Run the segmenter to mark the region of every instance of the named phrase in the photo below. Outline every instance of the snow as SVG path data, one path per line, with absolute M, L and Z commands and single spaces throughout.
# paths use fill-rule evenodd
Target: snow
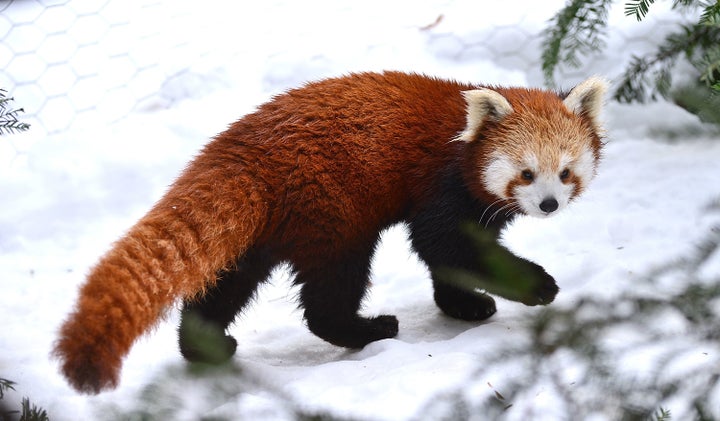
M 209 138 L 274 94 L 309 80 L 361 70 L 400 69 L 483 83 L 514 85 L 539 85 L 537 40 L 533 37 L 562 2 L 528 2 L 479 10 L 478 1 L 436 1 L 420 2 L 268 2 L 236 6 L 215 25 L 207 25 L 207 11 L 198 11 L 197 38 L 216 46 L 214 52 L 164 84 L 163 93 L 173 106 L 147 106 L 112 124 L 82 125 L 40 139 L 31 132 L 12 137 L 13 144 L 25 144 L 20 151 L 0 150 L 0 190 L 4 206 L 0 207 L 0 321 L 0 376 L 18 383 L 5 399 L 16 403 L 24 394 L 48 411 L 53 420 L 104 419 L 138 411 L 145 405 L 181 420 L 212 416 L 234 419 L 293 419 L 293 410 L 366 420 L 431 419 L 439 401 L 465 384 L 482 360 L 505 343 L 526 341 L 518 322 L 540 310 L 498 299 L 498 314 L 483 323 L 463 322 L 444 317 L 434 305 L 427 270 L 409 250 L 404 228 L 396 227 L 386 232 L 373 265 L 373 287 L 363 310 L 365 314 L 396 314 L 400 322 L 399 337 L 373 343 L 358 352 L 337 348 L 313 336 L 304 325 L 287 272 L 279 269 L 262 289 L 255 305 L 241 316 L 231 332 L 240 343 L 231 369 L 191 376 L 176 348 L 177 309 L 135 345 L 125 362 L 119 389 L 91 397 L 76 394 L 64 381 L 49 354 L 58 326 L 72 308 L 84 275 L 99 256 L 161 196 L 165 188 Z M 571 304 L 585 294 L 612 297 L 634 287 L 635 277 L 692 249 L 718 219 L 707 211 L 708 204 L 720 196 L 720 142 L 708 136 L 675 142 L 658 135 L 665 129 L 699 126 L 693 117 L 666 103 L 637 106 L 607 105 L 608 140 L 599 174 L 585 195 L 557 217 L 545 220 L 521 218 L 505 231 L 504 240 L 509 249 L 544 266 L 562 288 L 555 305 Z M 549 419 L 564 415 L 549 390 L 536 390 L 524 395 L 528 401 L 509 410 L 508 416 L 518 418 L 528 413 Z M 463 392 L 480 400 L 503 390 L 504 376 L 518 367 L 509 362 L 500 369 L 490 370 Z M 707 278 L 718 272 L 717 257 L 702 270 Z M 496 52 L 490 59 L 467 52 L 489 47 Z M 688 366 L 719 356 L 688 355 Z M 617 73 L 618 62 L 592 70 Z M 634 365 L 648 357 L 640 352 L 625 364 Z M 619 330 L 613 335 L 621 340 L 634 332 Z M 578 376 L 570 364 L 564 377 Z M 442 15 L 435 27 L 421 30 Z

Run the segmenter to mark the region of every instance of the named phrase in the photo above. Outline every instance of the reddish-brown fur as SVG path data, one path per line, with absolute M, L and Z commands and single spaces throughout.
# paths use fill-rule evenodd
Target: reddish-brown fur
M 466 125 L 466 105 L 461 92 L 474 86 L 413 75 L 392 72 L 381 74 L 359 74 L 312 83 L 277 97 L 229 127 L 205 147 L 163 197 L 90 271 L 74 310 L 60 330 L 54 353 L 61 361 L 63 373 L 77 390 L 94 393 L 117 385 L 122 361 L 136 339 L 153 326 L 179 298 L 195 297 L 214 284 L 218 270 L 228 267 L 252 246 L 270 244 L 281 259 L 291 261 L 298 267 L 316 267 L 319 260 L 347 255 L 371 245 L 381 229 L 402 219 L 410 208 L 434 199 L 437 175 L 461 157 L 468 144 L 454 140 Z M 513 118 L 522 119 L 523 104 L 533 111 L 561 106 L 557 96 L 538 91 L 502 89 L 517 113 Z M 489 202 L 494 200 L 479 181 L 472 186 L 473 194 Z M 483 136 L 496 138 L 491 124 Z M 483 147 L 477 146 L 475 154 L 484 155 Z M 481 155 L 472 160 L 479 166 Z

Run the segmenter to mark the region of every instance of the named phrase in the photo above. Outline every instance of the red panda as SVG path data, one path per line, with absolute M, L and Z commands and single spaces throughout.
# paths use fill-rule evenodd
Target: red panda
M 595 173 L 603 142 L 599 118 L 606 84 L 600 78 L 590 78 L 563 95 L 538 89 L 485 87 L 400 72 L 354 74 L 314 82 L 279 95 L 238 121 L 208 143 L 163 196 L 90 270 L 74 309 L 60 329 L 53 353 L 69 383 L 80 392 L 95 393 L 118 386 L 122 361 L 138 337 L 149 330 L 178 299 L 183 300 L 179 339 L 181 352 L 189 361 L 203 359 L 183 329 L 194 316 L 224 332 L 276 265 L 289 263 L 301 288 L 299 299 L 308 328 L 319 337 L 337 346 L 360 348 L 372 341 L 396 336 L 399 327 L 395 316 L 360 317 L 358 311 L 367 288 L 370 262 L 381 231 L 396 223 L 407 223 L 412 247 L 431 270 L 436 305 L 450 317 L 481 321 L 496 312 L 493 298 L 476 288 L 463 288 L 440 276 L 442 268 L 456 268 L 493 277 L 480 246 L 462 228 L 468 222 L 491 234 L 493 244 L 506 223 L 518 214 L 546 217 L 557 213 L 582 192 Z M 500 287 L 495 293 L 531 305 L 550 303 L 559 290 L 553 278 L 540 266 L 503 250 L 504 257 L 532 277 L 529 293 L 515 295 Z M 226 335 L 225 356 L 231 358 L 238 343 Z

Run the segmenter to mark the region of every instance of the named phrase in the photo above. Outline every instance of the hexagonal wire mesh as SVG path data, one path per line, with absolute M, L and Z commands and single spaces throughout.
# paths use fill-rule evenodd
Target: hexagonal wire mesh
M 6 88 L 26 110 L 26 117 L 33 125 L 33 129 L 53 133 L 67 129 L 77 119 L 111 121 L 127 114 L 144 99 L 156 92 L 165 75 L 157 55 L 150 57 L 140 47 L 160 41 L 161 29 L 142 24 L 143 20 L 130 17 L 158 14 L 158 1 L 132 1 L 12 0 L 0 6 L 0 31 L 3 41 L 0 47 L 0 61 L 3 65 L 0 74 L 0 85 Z M 180 45 L 183 41 L 173 41 L 171 37 L 164 37 L 157 51 L 166 51 Z
M 198 34 L 205 32 L 224 35 L 218 27 L 239 31 L 243 23 L 237 16 L 223 17 L 225 6 L 214 2 L 202 5 L 186 0 L 4 0 L 0 6 L 0 83 L 26 112 L 22 119 L 32 124 L 33 137 L 62 132 L 74 125 L 102 124 L 120 119 L 134 110 L 167 105 L 177 98 L 162 94 L 163 85 L 173 82 L 173 77 L 227 46 L 227 41 L 219 48 Z M 418 26 L 426 35 L 424 48 L 440 60 L 467 61 L 482 59 L 502 68 L 525 73 L 529 84 L 541 85 L 539 32 L 545 19 L 535 16 L 542 10 L 549 18 L 564 3 L 559 0 L 538 8 L 525 7 L 519 10 L 511 4 L 496 4 L 490 9 L 482 5 L 483 13 L 473 20 L 449 19 L 426 30 Z M 655 45 L 674 23 L 675 19 L 663 20 L 662 15 L 655 12 L 655 22 L 623 27 L 612 26 L 622 8 L 617 6 L 614 19 L 611 15 L 608 47 L 612 60 L 604 55 L 589 58 L 580 69 L 569 69 L 558 74 L 565 87 L 591 73 L 616 74 L 621 58 Z M 0 165 L 6 162 L 3 158 L 24 148 L 11 140 L 0 144 Z M 352 4 L 319 2 L 329 15 L 348 12 Z M 272 48 L 290 50 L 295 40 L 274 40 L 266 53 L 272 57 Z M 222 51 L 223 56 L 215 61 L 251 53 L 238 42 L 234 51 Z M 312 32 L 313 18 L 309 16 L 301 35 Z M 322 42 L 323 35 L 316 34 L 301 42 Z M 278 11 L 287 6 L 281 2 L 267 2 Z M 268 39 L 273 28 L 252 36 Z M 249 37 L 247 33 L 232 33 L 233 38 Z M 268 68 L 269 79 L 280 70 Z M 382 41 L 379 35 L 367 32 L 368 37 Z M 383 17 L 386 21 L 403 19 L 399 17 Z M 409 17 L 396 26 L 409 25 Z M 252 62 L 254 58 L 248 57 L 243 64 Z M 412 26 L 428 22 L 413 21 Z M 275 11 L 263 15 L 272 17 Z

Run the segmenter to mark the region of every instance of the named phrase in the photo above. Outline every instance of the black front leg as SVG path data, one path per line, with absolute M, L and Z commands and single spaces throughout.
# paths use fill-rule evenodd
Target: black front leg
M 481 227 L 469 228 L 466 224 L 464 229 L 456 230 L 449 230 L 431 242 L 418 239 L 418 234 L 411 234 L 414 247 L 424 261 L 429 265 L 435 291 L 435 301 L 444 312 L 454 317 L 469 320 L 480 320 L 491 316 L 495 310 L 494 303 L 485 293 L 493 294 L 528 305 L 546 305 L 553 301 L 559 290 L 555 281 L 541 266 L 515 255 L 497 242 L 492 232 L 476 231 Z
M 461 181 L 447 182 L 443 196 L 424 207 L 409 222 L 411 241 L 414 249 L 429 267 L 435 291 L 434 297 L 439 309 L 453 317 L 468 320 L 482 320 L 495 313 L 495 302 L 486 292 L 529 305 L 546 304 L 552 302 L 559 289 L 554 280 L 542 267 L 517 256 L 497 243 L 498 236 L 507 221 L 503 215 L 498 215 L 484 226 L 479 223 L 485 207 L 473 199 L 463 190 Z
M 446 267 L 442 269 L 443 276 L 465 285 L 483 289 L 490 293 L 498 295 L 510 300 L 520 302 L 527 305 L 545 305 L 551 303 L 560 290 L 554 279 L 539 265 L 515 255 L 504 247 L 497 243 L 497 234 L 483 229 L 478 224 L 466 224 L 463 229 L 473 245 L 476 256 L 475 260 L 476 264 L 475 268 L 458 266 L 452 267 Z

